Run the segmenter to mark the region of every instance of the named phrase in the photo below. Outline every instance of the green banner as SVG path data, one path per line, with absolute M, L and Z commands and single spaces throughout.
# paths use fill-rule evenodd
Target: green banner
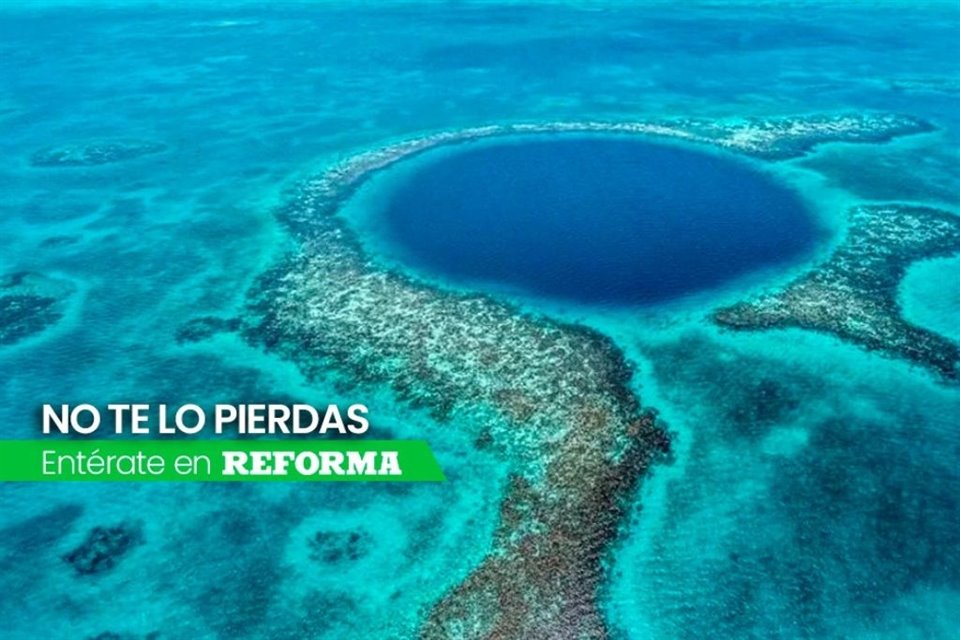
M 0 442 L 0 481 L 341 481 L 445 481 L 444 474 L 425 441 L 415 440 L 380 440 L 376 441 L 264 440 L 20 440 Z

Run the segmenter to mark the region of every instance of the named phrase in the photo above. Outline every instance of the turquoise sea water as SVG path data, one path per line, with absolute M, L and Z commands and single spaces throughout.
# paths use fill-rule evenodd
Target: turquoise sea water
M 92 638 L 103 632 L 145 638 L 408 638 L 431 605 L 476 566 L 489 548 L 507 472 L 504 463 L 455 428 L 396 402 L 386 390 L 346 391 L 336 380 L 306 381 L 295 367 L 226 333 L 198 343 L 178 343 L 177 331 L 190 317 L 237 315 L 254 278 L 293 246 L 273 215 L 288 188 L 348 154 L 417 135 L 492 123 L 680 117 L 717 119 L 874 111 L 902 113 L 930 120 L 937 130 L 877 145 L 827 144 L 806 157 L 764 167 L 801 196 L 829 237 L 795 259 L 657 306 L 609 309 L 503 292 L 527 309 L 586 324 L 610 336 L 637 366 L 636 388 L 675 431 L 673 463 L 658 465 L 644 483 L 609 561 L 602 603 L 609 627 L 626 638 L 952 638 L 960 609 L 959 392 L 918 369 L 812 332 L 724 333 L 705 320 L 710 309 L 805 270 L 837 241 L 850 203 L 898 201 L 960 210 L 960 65 L 955 40 L 960 14 L 955 4 L 725 3 L 340 5 L 286 3 L 272 8 L 214 2 L 166 7 L 102 2 L 91 8 L 18 2 L 0 8 L 0 273 L 35 272 L 63 301 L 61 318 L 42 331 L 0 349 L 0 438 L 36 436 L 38 405 L 47 402 L 365 402 L 378 436 L 428 438 L 450 481 L 439 486 L 287 486 L 9 485 L 0 487 L 0 613 L 4 638 Z M 904 281 L 899 296 L 906 317 L 958 339 L 960 262 L 948 259 L 917 264 Z M 142 538 L 108 573 L 80 575 L 63 559 L 95 527 L 123 523 Z M 37 166 L 36 154 L 52 147 L 121 140 L 162 144 L 164 150 L 96 166 Z M 363 241 L 376 248 L 377 236 L 360 210 L 356 225 Z M 374 183 L 350 207 L 384 200 Z

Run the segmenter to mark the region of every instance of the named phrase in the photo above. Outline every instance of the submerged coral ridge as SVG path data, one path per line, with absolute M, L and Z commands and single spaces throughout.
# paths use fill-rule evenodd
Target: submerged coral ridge
M 167 146 L 161 143 L 149 141 L 125 139 L 126 140 L 110 140 L 85 143 L 69 144 L 39 150 L 31 156 L 31 165 L 38 167 L 68 167 L 91 166 L 120 162 L 165 151 Z
M 365 255 L 353 233 L 336 214 L 342 204 L 371 174 L 400 160 L 435 147 L 498 135 L 576 132 L 648 134 L 708 143 L 763 157 L 798 155 L 817 143 L 834 140 L 875 140 L 926 129 L 923 123 L 894 115 L 741 123 L 559 123 L 493 126 L 429 135 L 353 156 L 303 186 L 278 214 L 302 243 L 299 252 L 264 274 L 252 291 L 244 328 L 247 338 L 297 363 L 309 377 L 335 370 L 360 383 L 387 384 L 403 400 L 475 432 L 477 442 L 503 452 L 515 469 L 500 509 L 500 523 L 490 552 L 479 566 L 435 605 L 420 629 L 423 638 L 603 638 L 609 636 L 595 598 L 603 571 L 602 555 L 616 535 L 625 502 L 653 459 L 668 448 L 668 438 L 651 411 L 642 409 L 630 388 L 631 368 L 613 342 L 593 330 L 529 315 L 489 297 L 446 292 L 380 266 Z
M 0 276 L 0 346 L 11 345 L 41 332 L 59 322 L 64 314 L 65 301 L 73 293 L 73 287 L 70 283 L 29 272 L 18 272 Z
M 829 259 L 779 292 L 718 310 L 713 317 L 721 325 L 737 329 L 760 329 L 796 327 L 829 333 L 859 345 L 933 369 L 946 379 L 957 380 L 960 363 L 960 345 L 936 333 L 914 325 L 903 318 L 897 299 L 898 287 L 909 265 L 918 260 L 960 253 L 960 217 L 931 208 L 899 205 L 857 206 L 851 210 L 848 234 Z
M 735 151 L 770 160 L 777 160 L 800 156 L 819 144 L 827 142 L 885 142 L 899 136 L 929 132 L 935 128 L 929 123 L 914 117 L 890 114 L 849 114 L 812 116 L 801 118 L 774 118 L 770 119 L 752 118 L 730 123 L 697 120 L 681 121 L 677 125 L 695 132 L 698 138 Z
M 503 505 L 501 532 L 489 557 L 474 574 L 442 601 L 424 629 L 424 637 L 446 638 L 453 627 L 477 629 L 466 637 L 486 637 L 495 629 L 523 629 L 523 634 L 508 633 L 500 637 L 562 637 L 562 629 L 603 628 L 593 600 L 602 571 L 599 552 L 615 533 L 619 501 L 625 498 L 653 455 L 665 446 L 665 438 L 650 416 L 643 415 L 628 387 L 630 370 L 610 341 L 589 330 L 530 317 L 485 297 L 448 294 L 420 285 L 396 274 L 380 272 L 366 266 L 358 255 L 346 255 L 343 233 L 332 230 L 313 239 L 305 253 L 263 279 L 253 309 L 260 322 L 249 330 L 250 335 L 297 362 L 309 373 L 319 373 L 328 366 L 347 371 L 356 380 L 389 384 L 401 398 L 442 418 L 458 414 L 458 425 L 489 437 L 515 461 L 516 481 L 525 491 L 511 490 Z M 468 412 L 490 414 L 490 422 Z
M 668 449 L 668 439 L 650 412 L 639 417 L 629 424 L 626 434 L 640 444 L 631 447 L 620 457 L 612 461 L 604 446 L 592 446 L 590 437 L 610 446 L 612 438 L 610 416 L 587 410 L 580 424 L 582 435 L 570 435 L 556 448 L 544 487 L 538 489 L 521 476 L 514 475 L 500 509 L 500 525 L 495 535 L 494 550 L 479 568 L 437 604 L 424 626 L 421 637 L 438 640 L 455 637 L 504 638 L 605 638 L 609 636 L 596 601 L 602 575 L 602 559 L 606 548 L 615 537 L 626 505 L 624 497 L 629 495 L 655 455 Z
M 331 367 L 346 371 L 356 380 L 389 384 L 399 397 L 442 418 L 458 414 L 458 424 L 488 438 L 515 463 L 515 487 L 504 501 L 500 534 L 487 560 L 464 582 L 443 599 L 423 629 L 424 637 L 448 637 L 452 629 L 475 629 L 467 637 L 487 636 L 499 629 L 501 637 L 569 637 L 569 631 L 590 629 L 590 636 L 599 637 L 604 627 L 594 601 L 602 570 L 600 552 L 615 534 L 620 501 L 626 497 L 652 457 L 666 446 L 666 438 L 650 415 L 643 413 L 629 389 L 630 368 L 609 340 L 591 330 L 528 316 L 487 297 L 445 293 L 367 264 L 348 232 L 318 215 L 329 203 L 328 196 L 309 186 L 298 203 L 304 218 L 318 221 L 301 255 L 264 277 L 251 307 L 257 323 L 247 331 L 256 340 L 295 360 L 310 374 Z

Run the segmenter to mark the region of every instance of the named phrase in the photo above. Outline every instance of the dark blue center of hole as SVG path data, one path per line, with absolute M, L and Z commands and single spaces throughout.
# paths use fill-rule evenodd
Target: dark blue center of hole
M 388 232 L 409 265 L 464 283 L 518 287 L 532 294 L 592 303 L 647 303 L 663 301 L 715 286 L 759 268 L 785 262 L 809 249 L 817 235 L 817 226 L 796 194 L 738 160 L 681 147 L 623 138 L 575 137 L 558 139 L 488 143 L 457 150 L 427 162 L 392 192 L 385 213 Z

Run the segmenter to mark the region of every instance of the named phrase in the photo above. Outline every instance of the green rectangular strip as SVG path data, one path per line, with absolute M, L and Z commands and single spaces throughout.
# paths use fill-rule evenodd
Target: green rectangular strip
M 0 442 L 0 481 L 353 481 L 445 481 L 444 475 L 425 440 L 380 440 L 376 441 L 324 440 L 142 440 L 18 440 Z

